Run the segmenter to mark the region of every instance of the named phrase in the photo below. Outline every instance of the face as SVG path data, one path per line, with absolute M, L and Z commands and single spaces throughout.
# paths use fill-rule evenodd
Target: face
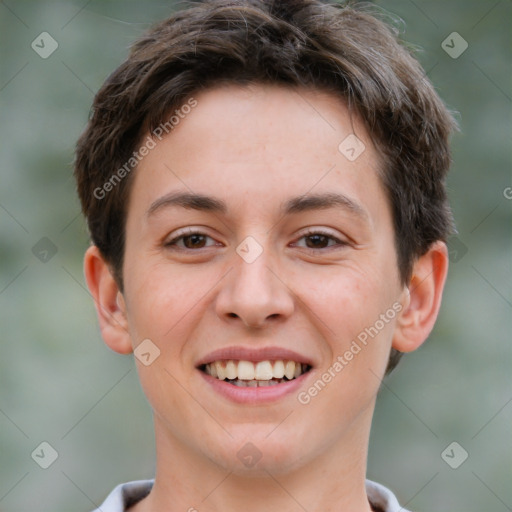
M 258 467 L 277 475 L 364 441 L 368 434 L 375 397 L 387 363 L 397 317 L 406 298 L 398 274 L 390 208 L 378 176 L 379 158 L 361 122 L 335 97 L 322 92 L 273 86 L 223 87 L 196 94 L 197 105 L 141 160 L 133 180 L 127 219 L 122 303 L 133 349 L 145 340 L 146 365 L 137 360 L 141 383 L 155 414 L 155 427 L 169 446 L 179 446 L 193 456 L 235 472 L 251 471 L 247 456 L 261 457 Z

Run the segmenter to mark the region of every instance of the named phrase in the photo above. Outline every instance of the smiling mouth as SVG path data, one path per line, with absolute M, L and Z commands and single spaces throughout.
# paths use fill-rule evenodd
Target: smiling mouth
M 226 382 L 239 387 L 257 387 L 272 386 L 293 380 L 297 378 L 311 370 L 311 366 L 306 364 L 289 360 L 277 360 L 273 361 L 269 360 L 254 362 L 243 360 L 221 360 L 201 365 L 199 369 L 212 377 Z

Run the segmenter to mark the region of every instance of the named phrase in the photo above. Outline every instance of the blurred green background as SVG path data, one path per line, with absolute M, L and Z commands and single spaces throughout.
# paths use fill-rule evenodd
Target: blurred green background
M 176 4 L 162 1 L 0 1 L 0 179 L 0 511 L 90 511 L 120 482 L 154 476 L 154 444 L 150 409 L 139 386 L 132 357 L 114 354 L 102 343 L 91 299 L 83 283 L 82 256 L 89 242 L 76 195 L 72 172 L 74 144 L 85 125 L 94 93 L 113 69 L 126 57 L 128 45 L 152 23 L 167 16 Z M 405 356 L 396 371 L 384 381 L 377 406 L 370 447 L 368 477 L 391 487 L 405 507 L 417 511 L 490 512 L 512 511 L 510 426 L 512 417 L 511 354 L 512 313 L 511 222 L 511 141 L 512 1 L 465 1 L 383 0 L 374 3 L 401 19 L 402 37 L 417 49 L 417 55 L 447 105 L 458 112 L 461 132 L 453 138 L 454 165 L 449 180 L 449 192 L 459 232 L 451 242 L 451 266 L 440 318 L 428 342 L 418 352 Z M 40 468 L 30 455 L 45 440 L 58 452 L 58 459 L 47 469 Z M 43 59 L 30 45 L 43 32 L 48 32 L 59 47 Z M 457 59 L 444 50 L 441 43 L 455 31 L 469 44 Z M 446 453 L 460 458 L 463 448 L 470 456 L 455 470 L 446 463 Z M 51 51 L 52 41 L 45 36 L 46 45 L 38 52 Z M 454 451 L 442 452 L 453 442 L 458 443 Z M 451 45 L 460 50 L 460 38 Z

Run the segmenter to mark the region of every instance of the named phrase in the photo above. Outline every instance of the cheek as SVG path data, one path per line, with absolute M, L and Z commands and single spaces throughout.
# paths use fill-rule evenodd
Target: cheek
M 142 388 L 155 413 L 159 414 L 165 411 L 165 420 L 175 424 L 180 423 L 184 409 L 184 405 L 190 398 L 181 385 L 188 377 L 188 362 L 183 354 L 186 344 L 199 320 L 197 316 L 201 306 L 201 299 L 209 288 L 202 275 L 192 272 L 180 272 L 178 266 L 166 262 L 149 265 L 145 268 L 133 267 L 129 278 L 126 282 L 127 309 L 130 333 L 135 347 L 143 340 L 149 339 L 155 345 L 157 357 L 147 366 L 136 359 L 137 370 Z
M 380 273 L 364 274 L 349 269 L 344 269 L 327 279 L 316 279 L 314 283 L 305 284 L 302 290 L 303 300 L 313 314 L 309 315 L 326 342 L 324 346 L 328 348 L 329 353 L 325 361 L 328 368 L 341 357 L 343 369 L 338 365 L 335 369 L 331 368 L 331 372 L 338 376 L 344 374 L 348 382 L 364 382 L 375 377 L 371 375 L 370 369 L 379 376 L 387 362 L 395 323 L 396 312 L 392 309 L 394 296 L 389 290 L 393 286 L 382 287 L 387 281 L 379 277 Z
M 191 352 L 187 344 L 195 335 L 194 331 L 204 325 L 205 309 L 211 306 L 212 300 L 219 289 L 225 269 L 212 265 L 184 266 L 166 261 L 160 261 L 143 267 L 135 268 L 126 285 L 129 327 L 130 333 L 136 344 L 147 338 L 151 339 L 158 347 L 167 366 L 179 371 L 179 367 L 188 368 L 190 362 Z
M 129 325 L 132 336 L 139 338 L 150 338 L 163 350 L 169 350 L 169 339 L 176 339 L 176 333 L 186 325 L 188 318 L 204 292 L 199 278 L 192 273 L 185 274 L 178 272 L 178 267 L 168 264 L 158 264 L 145 268 L 135 267 L 126 282 L 126 290 Z
M 347 339 L 356 334 L 378 310 L 378 292 L 373 287 L 368 277 L 350 269 L 344 268 L 335 272 L 331 269 L 322 276 L 317 275 L 313 278 L 306 281 L 302 278 L 301 293 L 301 299 L 318 317 L 321 321 L 326 338 L 332 340 L 334 345 L 339 345 L 343 346 Z

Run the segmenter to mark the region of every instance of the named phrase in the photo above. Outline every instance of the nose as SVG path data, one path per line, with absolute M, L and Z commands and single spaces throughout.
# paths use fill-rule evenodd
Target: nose
M 277 258 L 272 257 L 269 249 L 263 248 L 262 253 L 253 261 L 245 259 L 235 251 L 233 255 L 233 268 L 222 282 L 222 287 L 217 297 L 216 306 L 217 315 L 226 322 L 242 322 L 246 327 L 257 328 L 288 318 L 294 311 L 294 295 L 286 283 L 286 277 L 283 272 L 279 270 L 281 266 L 277 264 Z

